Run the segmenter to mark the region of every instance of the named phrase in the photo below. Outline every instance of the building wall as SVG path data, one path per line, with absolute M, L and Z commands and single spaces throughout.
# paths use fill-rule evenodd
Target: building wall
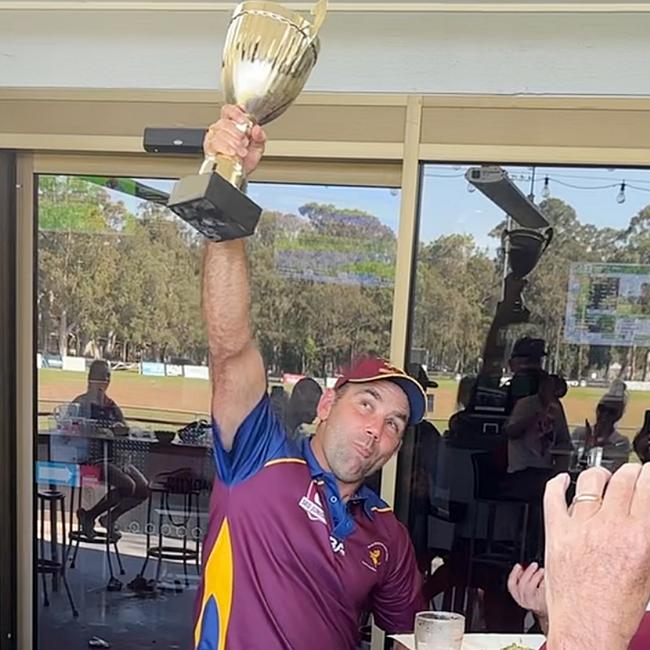
M 616 95 L 650 95 L 650 47 L 646 44 L 650 26 L 650 13 L 604 14 L 421 13 L 330 13 L 322 34 L 322 57 L 309 82 L 308 91 L 442 93 Z M 189 89 L 212 89 L 218 86 L 221 51 L 229 14 L 222 12 L 1 11 L 0 16 L 0 86 Z

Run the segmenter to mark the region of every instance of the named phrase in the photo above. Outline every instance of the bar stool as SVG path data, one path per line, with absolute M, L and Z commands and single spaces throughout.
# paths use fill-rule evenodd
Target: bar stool
M 196 486 L 196 479 L 189 469 L 184 473 L 174 473 L 174 475 L 162 475 L 151 485 L 147 508 L 147 522 L 145 527 L 146 539 L 146 553 L 144 562 L 139 575 L 144 576 L 150 558 L 156 558 L 157 562 L 155 583 L 159 583 L 163 559 L 182 560 L 186 586 L 189 585 L 187 566 L 188 562 L 194 562 L 197 574 L 200 574 L 200 550 L 201 536 L 199 503 L 200 491 Z M 152 515 L 154 500 L 158 498 L 157 516 L 158 532 L 158 542 L 156 546 L 151 546 L 151 538 L 155 529 Z M 164 543 L 164 537 L 171 537 L 172 527 L 176 527 L 176 535 L 182 542 L 181 546 Z M 175 495 L 180 504 L 180 511 L 174 511 L 172 501 Z M 194 538 L 192 547 L 187 546 L 190 538 Z
M 39 515 L 39 551 L 37 563 L 37 571 L 42 577 L 42 581 L 44 597 L 44 606 L 48 608 L 50 604 L 48 595 L 46 575 L 52 575 L 52 591 L 58 591 L 58 577 L 60 577 L 64 585 L 72 613 L 75 618 L 79 616 L 69 586 L 66 575 L 66 567 L 68 551 L 66 541 L 65 496 L 58 490 L 51 489 L 37 492 Z M 46 558 L 45 545 L 45 511 L 48 507 L 50 518 L 49 524 L 50 538 L 50 558 Z M 59 558 L 58 519 L 60 513 L 63 536 L 61 542 L 61 554 Z
M 107 587 L 107 591 L 117 591 L 121 590 L 122 584 L 120 580 L 115 577 L 111 556 L 111 542 L 113 545 L 115 554 L 120 572 L 120 576 L 125 574 L 118 546 L 118 539 L 111 535 L 109 531 L 105 532 L 97 531 L 94 537 L 91 538 L 85 535 L 82 529 L 78 526 L 73 529 L 73 526 L 76 519 L 75 512 L 82 507 L 83 489 L 83 483 L 77 488 L 73 486 L 71 489 L 71 503 L 69 512 L 70 532 L 69 538 L 74 544 L 74 551 L 70 563 L 70 568 L 74 569 L 76 565 L 76 561 L 81 541 L 82 542 L 93 545 L 103 545 L 105 549 L 110 578 Z M 75 497 L 77 501 L 75 508 Z
M 480 565 L 499 568 L 505 571 L 511 569 L 515 562 L 523 563 L 525 557 L 531 506 L 530 502 L 510 498 L 498 497 L 498 485 L 499 471 L 495 469 L 492 455 L 488 453 L 477 453 L 472 456 L 474 471 L 474 509 L 472 530 L 470 540 L 466 585 L 468 592 L 465 615 L 470 622 L 474 603 L 472 582 L 476 567 Z M 499 511 L 513 512 L 517 510 L 517 519 L 516 528 L 519 533 L 513 540 L 497 540 L 495 532 L 496 521 Z M 487 511 L 486 531 L 483 548 L 477 553 L 476 543 L 479 538 L 479 510 Z

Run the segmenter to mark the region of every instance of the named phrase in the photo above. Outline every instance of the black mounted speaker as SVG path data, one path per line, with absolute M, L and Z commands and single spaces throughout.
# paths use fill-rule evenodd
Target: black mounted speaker
M 203 140 L 206 133 L 206 129 L 196 128 L 162 128 L 148 127 L 144 129 L 143 146 L 145 151 L 150 153 L 195 155 L 202 154 L 203 148 Z

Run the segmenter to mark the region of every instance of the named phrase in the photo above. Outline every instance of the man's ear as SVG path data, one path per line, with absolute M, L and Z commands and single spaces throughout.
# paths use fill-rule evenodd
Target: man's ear
M 328 388 L 324 392 L 319 401 L 317 408 L 317 415 L 320 421 L 325 421 L 328 417 L 330 413 L 334 403 L 336 399 L 336 394 L 333 388 Z

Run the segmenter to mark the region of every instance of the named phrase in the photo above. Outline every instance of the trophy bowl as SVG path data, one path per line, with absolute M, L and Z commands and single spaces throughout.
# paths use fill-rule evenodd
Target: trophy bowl
M 273 2 L 245 1 L 236 7 L 230 22 L 225 41 L 222 62 L 222 84 L 226 103 L 238 105 L 247 115 L 248 123 L 240 126 L 243 131 L 248 131 L 256 124 L 262 126 L 283 114 L 300 93 L 317 61 L 320 47 L 318 35 L 327 11 L 327 0 L 318 0 L 312 13 L 315 17 L 313 24 L 299 14 Z M 174 185 L 167 207 L 211 241 L 223 241 L 246 237 L 253 233 L 261 214 L 261 208 L 242 192 L 246 184 L 246 173 L 241 160 L 234 156 L 219 155 L 206 157 L 198 174 L 183 178 Z
M 528 229 L 519 229 L 505 232 L 503 236 L 508 238 L 510 247 L 509 250 L 509 258 L 510 266 L 515 277 L 522 278 L 526 277 L 536 266 L 543 253 L 551 242 L 553 234 L 553 230 L 549 228 L 543 233 Z
M 222 86 L 226 103 L 239 105 L 256 124 L 263 125 L 280 116 L 300 94 L 317 60 L 320 48 L 318 35 L 319 23 L 313 25 L 299 14 L 289 10 L 277 3 L 248 1 L 240 4 L 235 10 L 230 23 L 224 48 L 222 68 Z

